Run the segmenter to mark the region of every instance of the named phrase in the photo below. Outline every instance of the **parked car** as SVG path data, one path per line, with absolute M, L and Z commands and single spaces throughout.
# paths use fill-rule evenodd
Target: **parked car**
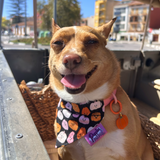
M 114 38 L 110 37 L 109 40 L 110 41 L 116 41 L 116 38 Z

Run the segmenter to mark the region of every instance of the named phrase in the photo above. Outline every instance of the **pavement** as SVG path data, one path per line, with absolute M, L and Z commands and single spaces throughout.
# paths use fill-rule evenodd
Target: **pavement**
M 111 50 L 130 50 L 137 51 L 141 50 L 142 42 L 132 41 L 119 41 L 113 42 L 115 41 L 109 41 L 107 46 L 109 46 L 107 47 Z M 160 50 L 160 43 L 154 43 L 150 44 L 146 42 L 145 42 L 144 46 L 144 50 Z

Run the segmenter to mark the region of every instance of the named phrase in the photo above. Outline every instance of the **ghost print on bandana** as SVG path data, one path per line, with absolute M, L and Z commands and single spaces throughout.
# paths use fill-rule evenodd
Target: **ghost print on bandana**
M 103 106 L 104 108 L 104 102 L 102 101 L 91 101 L 87 103 L 80 104 L 70 103 L 63 100 L 60 100 L 60 102 L 57 108 L 56 127 L 57 132 L 57 136 L 56 147 L 58 148 L 62 146 L 65 146 L 83 137 L 97 125 L 100 123 L 104 116 L 104 111 Z

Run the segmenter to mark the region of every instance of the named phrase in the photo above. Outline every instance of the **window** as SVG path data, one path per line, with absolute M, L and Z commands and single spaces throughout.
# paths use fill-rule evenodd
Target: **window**
M 137 30 L 140 31 L 141 29 L 141 25 L 139 23 L 137 26 Z
M 103 23 L 104 21 L 105 20 L 101 19 L 100 18 L 99 23 Z
M 122 1 L 121 4 L 125 4 L 130 3 L 130 1 Z
M 138 16 L 133 16 L 131 17 L 130 18 L 130 22 L 138 22 Z
M 121 14 L 121 12 L 116 11 L 118 12 L 114 12 L 114 16 L 115 15 L 117 16 Z
M 119 15 L 116 20 L 116 22 L 120 22 L 121 18 Z
M 115 8 L 114 10 L 114 14 L 117 15 L 121 14 L 126 12 L 126 8 Z
M 123 25 L 122 23 L 120 26 L 120 29 L 124 29 L 125 27 L 124 23 Z
M 136 29 L 136 25 L 134 23 L 132 26 L 133 31 L 134 30 Z
M 118 24 L 115 25 L 116 28 L 120 28 L 120 25 Z
M 125 21 L 125 16 L 120 17 L 122 16 L 118 16 L 116 20 L 116 22 Z
M 138 16 L 138 21 L 141 22 L 142 21 L 142 17 L 140 16 Z
M 100 9 L 104 8 L 104 4 L 100 4 Z
M 143 12 L 143 8 L 139 8 L 138 12 L 139 10 L 139 14 L 142 14 Z
M 138 21 L 138 17 L 136 15 L 135 20 L 136 23 Z
M 122 16 L 121 19 L 121 21 L 125 21 L 125 16 Z
M 101 10 L 99 16 L 103 16 L 104 14 L 103 10 L 102 12 Z
M 136 8 L 133 8 L 133 13 L 135 14 L 137 10 Z
M 122 8 L 121 11 L 121 13 L 125 13 L 126 9 L 127 8 Z

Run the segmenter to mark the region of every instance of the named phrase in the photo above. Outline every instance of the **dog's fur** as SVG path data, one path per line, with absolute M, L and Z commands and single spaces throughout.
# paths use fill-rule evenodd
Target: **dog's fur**
M 106 48 L 106 40 L 110 32 L 112 26 L 115 20 L 115 18 L 106 24 L 96 29 L 91 28 L 87 26 L 79 27 L 80 26 L 68 27 L 60 28 L 53 20 L 52 25 L 53 36 L 50 45 L 51 47 L 49 61 L 49 67 L 51 72 L 50 77 L 50 84 L 53 90 L 57 93 L 59 97 L 69 102 L 77 103 L 97 100 L 101 100 L 105 99 L 111 95 L 114 89 L 117 89 L 116 97 L 122 104 L 123 108 L 121 113 L 128 117 L 129 122 L 128 126 L 124 129 L 118 129 L 116 125 L 116 120 L 119 116 L 112 113 L 109 108 L 109 104 L 106 108 L 104 118 L 101 122 L 107 131 L 106 135 L 92 146 L 90 146 L 84 138 L 82 138 L 65 147 L 58 148 L 58 151 L 60 159 L 67 160 L 119 160 L 153 160 L 153 153 L 150 144 L 145 135 L 141 127 L 141 123 L 139 117 L 136 107 L 131 102 L 128 96 L 120 86 L 120 68 L 117 60 L 112 52 Z M 83 91 L 77 94 L 72 94 L 68 93 L 63 84 L 61 83 L 62 75 L 74 74 L 85 75 L 92 70 L 96 65 L 97 67 L 94 72 L 88 80 L 87 80 L 85 88 Z M 63 62 L 66 55 L 72 55 L 75 54 L 81 57 L 81 63 L 73 67 L 66 67 Z M 118 104 L 114 104 L 114 109 L 115 111 L 119 110 Z M 56 125 L 55 128 L 56 131 Z

